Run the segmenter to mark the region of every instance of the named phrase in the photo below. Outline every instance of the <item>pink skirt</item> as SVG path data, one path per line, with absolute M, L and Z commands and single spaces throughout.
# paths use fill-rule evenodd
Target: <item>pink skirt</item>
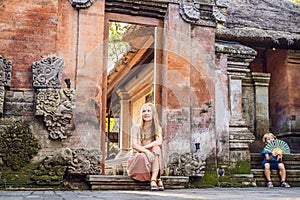
M 135 152 L 133 156 L 129 158 L 127 168 L 128 175 L 132 177 L 134 179 L 138 181 L 150 181 L 151 179 L 151 172 L 152 164 L 148 159 L 145 153 L 139 153 Z M 159 163 L 159 169 L 160 169 L 158 177 L 159 175 L 159 178 L 162 173 L 161 156 L 161 148 L 158 146 L 154 146 L 153 148 L 152 146 L 151 152 L 153 152 L 153 154 L 158 155 Z

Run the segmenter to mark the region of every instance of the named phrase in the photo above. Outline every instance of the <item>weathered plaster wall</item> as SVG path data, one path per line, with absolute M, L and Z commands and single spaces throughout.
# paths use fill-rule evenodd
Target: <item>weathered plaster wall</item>
M 73 66 L 70 66 L 75 73 L 76 81 L 75 85 L 76 93 L 76 106 L 74 119 L 76 128 L 71 137 L 68 138 L 65 144 L 67 146 L 91 148 L 95 148 L 100 149 L 101 127 L 98 117 L 102 115 L 102 90 L 107 86 L 102 86 L 102 80 L 106 75 L 106 70 L 103 65 L 104 64 L 103 60 L 104 38 L 104 1 L 96 1 L 93 5 L 87 9 L 80 9 L 78 12 L 78 16 L 74 18 L 74 22 L 76 19 L 78 24 L 77 37 L 77 45 L 74 51 L 77 52 L 77 65 L 75 71 Z M 73 27 L 71 23 L 71 27 L 70 34 Z M 96 110 L 97 107 L 101 109 Z
M 216 105 L 215 112 L 216 133 L 217 141 L 216 145 L 217 151 L 217 157 L 225 161 L 229 160 L 229 123 L 230 115 L 228 101 L 229 98 L 228 93 L 228 86 L 227 63 L 227 56 L 223 54 L 220 54 L 216 59 L 216 81 L 215 86 L 216 84 L 215 105 Z
M 192 147 L 190 142 L 191 138 L 190 125 L 190 81 L 190 64 L 189 60 L 190 54 L 189 48 L 190 44 L 189 40 L 191 31 L 190 24 L 184 22 L 180 16 L 178 11 L 180 6 L 171 4 L 170 3 L 164 27 L 165 31 L 164 62 L 164 72 L 163 85 L 167 87 L 163 87 L 163 93 L 165 97 L 163 97 L 163 107 L 165 107 L 165 122 L 167 126 L 166 129 L 165 140 L 165 150 L 171 154 L 176 152 L 180 154 L 187 152 L 189 152 Z
M 282 138 L 288 142 L 293 152 L 300 152 L 299 143 L 299 132 L 300 128 L 299 111 L 299 91 L 300 87 L 299 76 L 300 74 L 299 51 L 289 50 L 276 49 L 275 51 L 269 50 L 267 55 L 268 70 L 272 73 L 271 77 L 270 90 L 270 114 L 272 129 L 272 131 Z
M 215 29 L 211 27 L 196 26 L 192 28 L 191 37 L 191 65 L 190 78 L 192 95 L 191 96 L 191 126 L 192 138 L 191 143 L 193 144 L 200 142 L 200 153 L 205 157 L 216 157 L 216 142 L 217 140 L 215 128 L 215 83 L 216 79 L 215 62 Z
M 288 131 L 287 126 L 289 102 L 289 82 L 287 60 L 286 61 L 287 55 L 287 50 L 276 49 L 275 51 L 269 50 L 266 57 L 267 61 L 267 69 L 271 74 L 269 94 L 270 92 L 270 108 L 271 126 L 271 130 L 275 133 L 285 132 Z
M 290 125 L 291 125 L 290 129 L 294 132 L 300 132 L 300 82 L 300 78 L 299 80 L 300 74 L 300 60 L 299 62 L 300 56 L 300 51 L 293 50 L 289 50 L 287 59 L 288 65 L 288 74 L 289 80 L 288 78 L 289 84 L 289 101 L 290 109 L 289 113 Z
M 211 156 L 215 156 L 216 148 L 214 122 L 214 32 L 213 28 L 207 28 L 199 26 L 193 27 L 190 23 L 186 23 L 180 16 L 178 12 L 180 6 L 175 4 L 170 4 L 164 27 L 165 33 L 164 60 L 163 91 L 164 123 L 166 123 L 166 128 L 164 148 L 166 158 L 165 163 L 172 153 L 182 154 L 196 152 L 195 143 L 200 143 L 200 151 L 198 151 L 201 158 L 206 158 Z
M 64 67 L 62 81 L 66 78 L 70 78 L 72 88 L 76 87 L 75 81 L 76 77 L 76 71 L 78 67 L 77 58 L 78 60 L 78 37 L 79 33 L 78 31 L 79 21 L 78 23 L 79 14 L 77 10 L 72 7 L 69 1 L 62 0 L 58 0 L 59 5 L 57 9 L 57 25 L 56 44 L 57 42 L 56 49 L 56 54 L 64 59 Z

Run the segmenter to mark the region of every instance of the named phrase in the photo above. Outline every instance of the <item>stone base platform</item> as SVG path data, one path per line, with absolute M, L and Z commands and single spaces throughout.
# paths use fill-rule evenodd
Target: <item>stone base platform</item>
M 87 175 L 87 176 L 86 180 L 91 190 L 149 190 L 150 188 L 150 183 L 149 181 L 143 182 L 136 181 L 132 179 L 132 178 L 128 176 L 118 175 Z M 189 177 L 179 176 L 161 176 L 162 180 L 164 184 L 165 189 L 182 189 L 187 187 L 189 181 Z

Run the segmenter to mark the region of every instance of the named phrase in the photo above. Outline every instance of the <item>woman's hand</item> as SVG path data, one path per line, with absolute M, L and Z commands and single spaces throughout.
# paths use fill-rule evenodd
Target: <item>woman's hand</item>
M 150 150 L 146 150 L 145 153 L 149 161 L 152 162 L 153 161 L 155 157 L 151 151 Z

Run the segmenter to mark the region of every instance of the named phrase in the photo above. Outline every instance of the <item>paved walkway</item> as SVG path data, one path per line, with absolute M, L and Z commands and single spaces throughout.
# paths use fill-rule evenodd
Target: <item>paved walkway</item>
M 228 188 L 220 188 L 198 189 L 191 189 L 169 190 L 156 192 L 148 191 L 121 191 L 117 190 L 103 191 L 0 191 L 0 200 L 78 200 L 127 200 L 135 200 L 133 199 L 144 200 L 148 199 L 153 200 L 164 199 L 168 200 L 191 199 L 214 200 L 300 200 L 300 187 L 296 188 Z

